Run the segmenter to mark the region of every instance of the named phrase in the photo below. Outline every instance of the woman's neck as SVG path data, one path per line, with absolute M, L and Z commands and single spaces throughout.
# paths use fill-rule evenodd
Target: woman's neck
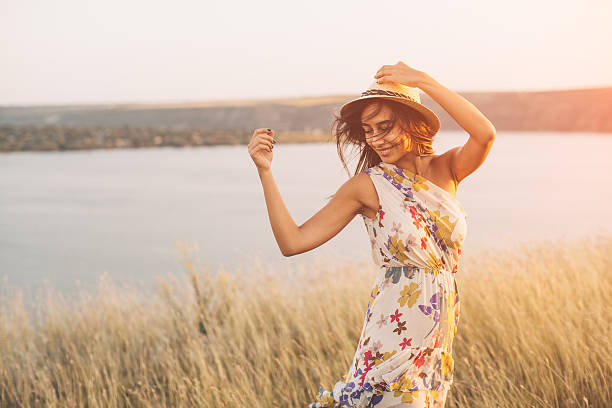
M 399 159 L 395 164 L 400 167 L 408 170 L 414 173 L 422 176 L 424 171 L 427 167 L 428 163 L 430 159 L 418 156 L 412 152 L 407 152 L 404 156 Z

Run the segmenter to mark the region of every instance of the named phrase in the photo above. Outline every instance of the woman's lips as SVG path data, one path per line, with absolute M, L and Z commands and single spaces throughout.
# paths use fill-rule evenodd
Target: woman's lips
M 393 146 L 390 147 L 386 149 L 377 150 L 378 153 L 383 156 L 387 156 L 393 148 Z

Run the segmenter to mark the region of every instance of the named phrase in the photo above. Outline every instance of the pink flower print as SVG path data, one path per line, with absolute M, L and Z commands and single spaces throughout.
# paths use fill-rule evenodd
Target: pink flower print
M 396 307 L 396 310 L 394 314 L 390 316 L 391 318 L 391 322 L 396 321 L 399 323 L 399 317 L 402 316 L 402 313 L 399 313 L 399 311 Z
M 420 368 L 424 363 L 425 361 L 425 356 L 424 356 L 422 351 L 418 353 L 419 354 L 415 357 L 414 364 L 414 365 Z
M 418 218 L 414 217 L 413 220 L 413 224 L 419 229 L 421 228 L 421 224 L 420 226 L 421 220 Z
M 368 349 L 366 350 L 365 350 L 361 353 L 361 357 L 364 365 L 365 365 L 365 371 L 369 371 L 370 368 L 371 370 L 371 365 L 373 364 L 372 357 L 372 351 Z
M 381 314 L 380 317 L 380 319 L 376 322 L 378 325 L 379 330 L 382 326 L 383 326 L 387 324 L 387 320 L 384 314 Z
M 387 287 L 391 285 L 392 277 L 392 276 L 385 278 L 382 282 L 380 288 L 381 291 L 385 290 Z
M 438 339 L 442 333 L 442 332 L 439 326 L 437 328 L 432 331 L 431 336 L 436 339 Z
M 391 233 L 395 233 L 399 234 L 403 233 L 403 230 L 401 230 L 401 223 L 399 223 L 393 222 L 393 225 L 390 230 Z
M 421 240 L 421 248 L 423 249 L 427 249 L 427 239 L 426 237 L 422 237 Z
M 365 376 L 367 375 L 367 371 L 364 371 L 359 377 L 359 386 L 363 386 L 363 384 L 365 380 Z
M 411 247 L 415 245 L 417 238 L 417 237 L 411 234 L 409 234 L 405 239 L 406 247 Z
M 411 342 L 412 338 L 411 338 L 407 340 L 404 336 L 403 341 L 400 345 L 403 351 L 406 346 L 411 346 Z
M 372 350 L 375 354 L 376 353 L 382 348 L 382 341 L 378 340 L 374 342 L 373 342 L 372 346 Z

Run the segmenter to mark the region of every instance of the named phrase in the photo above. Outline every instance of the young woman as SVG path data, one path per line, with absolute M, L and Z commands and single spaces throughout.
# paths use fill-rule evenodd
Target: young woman
M 329 202 L 301 226 L 297 226 L 284 204 L 271 172 L 274 131 L 264 128 L 256 129 L 247 148 L 259 172 L 272 229 L 281 252 L 286 256 L 303 253 L 321 245 L 336 235 L 358 214 L 362 217 L 369 235 L 374 261 L 380 268 L 373 285 L 358 346 L 352 363 L 343 381 L 338 381 L 330 392 L 320 387 L 316 400 L 308 408 L 327 407 L 443 407 L 453 380 L 452 342 L 457 329 L 460 305 L 455 278 L 458 262 L 467 228 L 465 211 L 456 198 L 457 185 L 482 164 L 491 148 L 497 130 L 476 107 L 423 72 L 413 69 L 400 61 L 394 65 L 384 65 L 376 73 L 374 83 L 358 98 L 343 105 L 333 127 L 341 161 L 348 172 L 340 145 L 352 144 L 358 146 L 361 152 L 355 175 L 343 184 Z M 466 143 L 439 154 L 433 153 L 432 140 L 441 125 L 438 117 L 421 103 L 417 87 L 421 89 L 446 110 L 470 136 Z

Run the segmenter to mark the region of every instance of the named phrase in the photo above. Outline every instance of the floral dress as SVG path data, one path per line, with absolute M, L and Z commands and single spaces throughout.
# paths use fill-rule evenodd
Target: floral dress
M 373 260 L 380 268 L 374 281 L 359 342 L 353 360 L 343 381 L 338 381 L 331 392 L 321 387 L 315 401 L 307 408 L 340 407 L 382 407 L 381 401 L 391 395 L 395 397 L 395 404 L 416 402 L 414 406 L 443 406 L 445 396 L 453 381 L 454 365 L 452 355 L 452 344 L 458 325 L 460 306 L 455 277 L 462 245 L 467 232 L 467 215 L 458 200 L 445 190 L 424 177 L 388 163 L 382 163 L 362 171 L 370 176 L 378 195 L 380 205 L 374 220 L 361 214 L 370 239 Z

